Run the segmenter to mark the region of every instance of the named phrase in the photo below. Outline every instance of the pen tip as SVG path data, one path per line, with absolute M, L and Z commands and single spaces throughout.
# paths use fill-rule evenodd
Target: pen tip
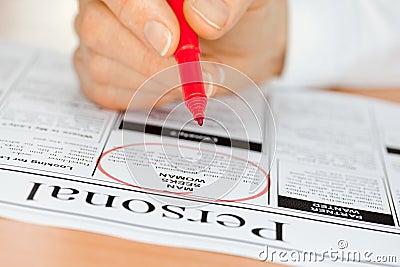
M 195 119 L 199 125 L 199 126 L 203 126 L 204 118 L 198 117 L 199 118 L 195 118 Z

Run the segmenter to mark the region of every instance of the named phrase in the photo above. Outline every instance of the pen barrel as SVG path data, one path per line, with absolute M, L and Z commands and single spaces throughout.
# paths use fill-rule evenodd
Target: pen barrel
M 167 1 L 173 10 L 179 22 L 180 28 L 180 40 L 178 46 L 174 55 L 179 67 L 184 99 L 186 101 L 194 97 L 206 97 L 203 81 L 202 71 L 200 61 L 201 52 L 199 46 L 199 42 L 197 34 L 192 29 L 185 19 L 183 11 L 183 0 L 167 0 Z
M 192 114 L 195 120 L 201 125 L 203 124 L 204 116 L 204 112 L 207 102 L 207 98 L 204 87 L 202 71 L 200 61 L 201 52 L 199 46 L 199 40 L 197 35 L 186 21 L 183 10 L 183 4 L 184 0 L 167 0 L 167 1 L 173 10 L 179 22 L 180 28 L 180 40 L 175 53 L 175 58 L 179 66 L 183 97 L 186 105 Z
M 178 52 L 179 58 L 188 60 L 179 64 L 179 69 L 182 86 L 182 90 L 185 101 L 194 97 L 206 97 L 203 81 L 203 77 L 202 73 L 201 64 L 198 62 L 199 54 L 192 50 L 194 49 L 186 48 L 188 49 L 183 49 Z
M 197 35 L 190 26 L 186 20 L 183 10 L 183 6 L 184 0 L 167 0 L 167 1 L 173 10 L 179 22 L 180 30 L 180 40 L 176 51 L 175 56 L 179 64 L 191 61 L 195 61 L 189 57 L 180 59 L 181 58 L 177 58 L 177 54 L 180 51 L 184 51 L 189 48 L 196 48 L 196 53 L 201 54 L 199 47 L 199 40 Z

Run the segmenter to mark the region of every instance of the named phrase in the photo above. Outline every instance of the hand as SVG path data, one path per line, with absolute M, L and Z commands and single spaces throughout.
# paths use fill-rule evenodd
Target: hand
M 76 31 L 80 39 L 80 44 L 74 56 L 74 64 L 79 77 L 81 88 L 87 97 L 105 108 L 125 110 L 133 94 L 147 78 L 163 69 L 176 64 L 173 55 L 179 41 L 179 24 L 173 12 L 165 0 L 80 0 L 79 13 L 75 22 Z M 185 0 L 184 10 L 187 21 L 200 37 L 202 53 L 202 60 L 220 62 L 231 66 L 243 72 L 255 81 L 260 82 L 277 75 L 282 71 L 286 47 L 286 0 Z M 147 100 L 164 93 L 161 85 L 148 92 L 149 97 L 140 101 L 145 108 L 154 104 Z M 164 101 L 168 101 L 181 96 L 171 96 Z

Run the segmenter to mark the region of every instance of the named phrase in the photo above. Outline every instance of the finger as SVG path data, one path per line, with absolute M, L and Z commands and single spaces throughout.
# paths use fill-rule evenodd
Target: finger
M 74 64 L 78 77 L 80 84 L 81 90 L 87 98 L 104 108 L 116 110 L 125 110 L 128 106 L 130 100 L 133 93 L 133 91 L 126 89 L 122 89 L 114 87 L 107 85 L 96 83 L 87 72 L 87 68 L 85 67 L 81 52 L 78 48 L 74 55 Z
M 129 85 L 123 84 L 108 83 L 103 80 L 98 81 L 85 62 L 92 56 L 85 55 L 85 51 L 82 47 L 75 52 L 74 59 L 75 68 L 76 68 L 82 91 L 89 99 L 103 107 L 109 109 L 123 110 L 130 109 L 145 109 L 164 104 L 180 98 L 182 96 L 176 92 L 178 91 L 165 95 L 166 86 L 161 84 L 156 81 L 146 81 L 146 87 L 139 91 L 138 90 L 146 78 L 139 73 L 131 72 L 129 73 L 137 78 L 131 80 L 132 84 Z M 101 74 L 100 76 L 102 80 L 105 75 Z M 109 60 L 107 59 L 99 59 L 102 60 Z M 97 59 L 95 61 L 99 62 Z
M 188 22 L 198 35 L 205 39 L 214 40 L 219 38 L 226 34 L 240 19 L 244 13 L 252 3 L 255 0 L 186 0 L 184 3 L 184 10 L 185 16 Z
M 179 24 L 173 12 L 165 0 L 102 0 L 112 11 L 121 23 L 139 38 L 144 44 L 158 52 L 162 56 L 171 56 L 176 49 L 179 41 Z
M 88 48 L 82 48 L 83 52 L 84 64 L 89 74 L 94 81 L 98 83 L 107 84 L 111 84 L 116 87 L 127 88 L 134 88 L 135 85 L 142 84 L 147 78 L 146 76 L 136 71 L 135 71 L 116 61 L 106 57 Z
M 105 84 L 110 84 L 115 87 L 126 88 L 134 88 L 138 89 L 145 82 L 150 83 L 149 78 L 146 76 L 138 72 L 128 68 L 125 65 L 103 56 L 90 49 L 81 46 L 85 66 L 93 80 L 98 83 Z M 175 87 L 177 85 L 176 80 L 163 79 L 167 77 L 152 77 L 151 80 L 151 86 L 146 86 L 146 93 L 152 93 L 162 95 L 171 88 Z
M 98 1 L 90 1 L 86 6 L 79 16 L 78 21 L 81 42 L 86 46 L 100 54 L 106 57 L 122 63 L 128 67 L 138 71 L 147 76 L 150 76 L 162 69 L 170 66 L 175 63 L 172 58 L 162 58 L 145 47 L 127 28 L 123 26 L 105 5 Z
M 74 27 L 75 31 L 77 34 L 78 36 L 80 33 L 80 27 L 82 19 L 82 15 L 81 15 L 90 2 L 98 1 L 96 0 L 79 0 L 79 5 L 78 9 L 79 11 L 75 18 L 74 23 Z

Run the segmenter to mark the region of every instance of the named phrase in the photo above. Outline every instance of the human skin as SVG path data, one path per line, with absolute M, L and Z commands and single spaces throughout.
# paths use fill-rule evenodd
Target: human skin
M 166 0 L 80 0 L 78 14 L 75 21 L 75 28 L 81 42 L 74 55 L 74 63 L 79 79 L 81 89 L 87 97 L 104 108 L 120 110 L 126 109 L 133 95 L 143 82 L 156 73 L 175 64 L 173 54 L 178 44 L 180 35 L 178 22 Z M 239 70 L 258 83 L 280 74 L 283 68 L 286 48 L 286 25 L 287 15 L 286 0 L 186 0 L 184 4 L 185 17 L 195 32 L 199 35 L 202 52 L 202 60 L 223 63 Z M 141 104 L 136 108 L 147 108 L 154 104 L 152 99 L 165 93 L 165 87 L 156 87 L 141 94 L 142 99 L 134 101 Z M 175 93 L 167 96 L 160 103 L 176 99 L 182 96 Z

